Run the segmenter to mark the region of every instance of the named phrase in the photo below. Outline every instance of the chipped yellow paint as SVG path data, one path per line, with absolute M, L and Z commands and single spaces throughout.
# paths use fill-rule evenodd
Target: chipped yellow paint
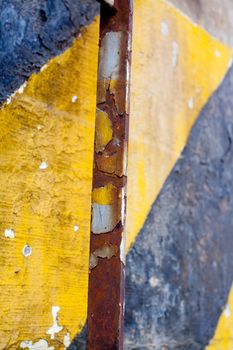
M 0 172 L 0 237 L 1 251 L 0 260 L 1 270 L 0 317 L 0 349 L 20 349 L 20 345 L 39 343 L 47 344 L 52 349 L 64 349 L 63 341 L 67 342 L 67 334 L 72 338 L 83 325 L 86 318 L 89 244 L 94 133 L 94 126 L 96 103 L 97 65 L 99 30 L 99 22 L 97 18 L 64 54 L 50 61 L 41 73 L 32 75 L 23 93 L 16 93 L 10 104 L 4 105 L 0 112 Z M 72 96 L 78 96 L 76 103 Z
M 232 287 L 229 297 L 228 302 L 219 320 L 215 335 L 209 346 L 206 347 L 206 350 L 232 350 L 233 348 L 233 289 Z
M 117 195 L 117 189 L 114 185 L 110 184 L 105 185 L 107 186 L 97 188 L 93 190 L 92 198 L 94 203 L 102 205 L 110 205 L 114 203 Z
M 95 144 L 95 148 L 96 152 L 99 152 L 104 150 L 107 144 L 111 141 L 113 134 L 111 121 L 106 113 L 98 109 L 97 108 L 96 117 L 96 129 Z
M 221 82 L 227 70 L 232 57 L 232 51 L 228 48 L 213 38 L 201 28 L 194 24 L 173 7 L 163 0 L 134 0 L 134 23 L 132 56 L 131 105 L 129 146 L 127 222 L 127 250 L 131 246 L 143 224 L 152 204 L 157 196 L 186 143 L 191 128 L 209 97 Z

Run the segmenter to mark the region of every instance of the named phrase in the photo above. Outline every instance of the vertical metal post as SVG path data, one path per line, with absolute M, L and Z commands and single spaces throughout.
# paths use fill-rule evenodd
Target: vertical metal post
M 93 178 L 92 211 L 89 286 L 87 350 L 106 350 L 123 349 L 124 303 L 125 246 L 126 187 L 127 173 L 128 138 L 129 116 L 129 82 L 131 54 L 132 8 L 132 0 L 107 0 L 108 4 L 112 5 L 112 9 L 105 4 L 101 4 L 101 22 L 98 78 L 95 147 Z

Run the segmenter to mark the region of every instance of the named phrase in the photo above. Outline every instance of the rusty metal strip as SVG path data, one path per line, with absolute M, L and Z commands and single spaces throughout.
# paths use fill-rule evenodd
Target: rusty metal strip
M 110 11 L 107 5 L 101 4 L 101 21 L 97 99 L 95 147 L 93 178 L 92 213 L 90 257 L 87 346 L 87 350 L 123 349 L 124 301 L 125 248 L 126 185 L 127 175 L 127 161 L 129 114 L 129 86 L 132 22 L 132 0 L 116 0 L 114 4 L 115 12 Z

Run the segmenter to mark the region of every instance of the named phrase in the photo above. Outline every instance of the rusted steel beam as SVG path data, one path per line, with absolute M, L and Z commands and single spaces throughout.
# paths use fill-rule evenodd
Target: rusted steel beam
M 116 11 L 112 14 L 108 7 L 102 3 L 98 78 L 95 146 L 93 180 L 91 237 L 90 252 L 89 294 L 88 309 L 88 321 L 87 350 L 123 349 L 124 299 L 125 249 L 126 184 L 127 174 L 128 133 L 129 121 L 129 82 L 131 54 L 132 10 L 132 0 L 117 0 L 109 5 L 113 5 Z

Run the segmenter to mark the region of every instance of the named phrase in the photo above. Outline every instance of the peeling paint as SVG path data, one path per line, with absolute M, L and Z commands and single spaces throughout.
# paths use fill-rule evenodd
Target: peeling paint
M 113 135 L 112 124 L 106 112 L 97 109 L 96 114 L 96 127 L 95 144 L 95 148 L 96 152 L 99 152 L 104 150 L 106 146 L 112 139 Z
M 51 339 L 53 339 L 55 338 L 55 334 L 60 332 L 63 328 L 63 326 L 59 326 L 58 323 L 58 312 L 60 311 L 60 307 L 58 306 L 52 306 L 52 310 L 53 324 L 49 329 L 47 332 L 51 337 Z
M 73 95 L 72 98 L 72 103 L 75 103 L 77 101 L 78 97 L 75 95 Z
M 23 248 L 22 253 L 25 257 L 29 257 L 32 253 L 32 249 L 27 243 Z
M 98 264 L 98 258 L 107 259 L 109 260 L 110 259 L 117 254 L 118 248 L 116 245 L 112 245 L 106 244 L 100 248 L 96 249 L 92 254 L 91 252 L 90 263 L 90 269 L 91 269 L 95 268 Z
M 112 231 L 115 227 L 119 221 L 117 213 L 113 205 L 102 205 L 94 203 L 92 205 L 92 220 L 91 229 L 94 234 L 98 234 L 105 233 Z
M 14 239 L 13 238 L 15 237 L 15 233 L 13 229 L 5 229 L 4 234 L 6 238 Z
M 20 347 L 21 349 L 36 350 L 55 350 L 55 348 L 53 346 L 49 346 L 48 342 L 46 340 L 42 339 L 34 343 L 31 341 L 23 341 L 21 342 Z
M 45 170 L 49 167 L 48 166 L 47 162 L 44 161 L 40 164 L 39 169 L 41 170 Z
M 122 37 L 122 32 L 107 32 L 104 37 L 102 41 L 99 53 L 99 60 L 100 64 L 99 65 L 98 80 L 106 79 L 109 80 L 109 79 L 114 80 L 118 79 L 120 66 L 120 53 Z
M 63 343 L 65 347 L 64 350 L 69 347 L 71 343 L 70 334 L 71 333 L 68 333 L 64 335 L 64 338 Z
M 74 225 L 74 229 L 73 227 L 74 231 L 74 232 L 78 232 L 79 230 L 79 226 L 78 225 Z

